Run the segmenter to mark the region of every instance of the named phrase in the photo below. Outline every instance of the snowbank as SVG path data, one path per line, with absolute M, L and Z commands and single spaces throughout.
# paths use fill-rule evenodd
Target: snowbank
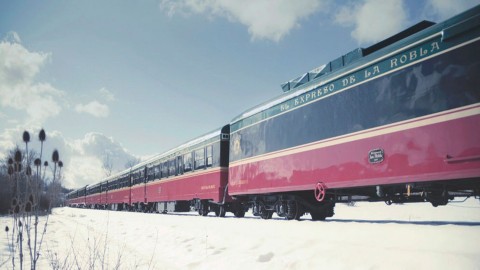
M 39 269 L 49 269 L 52 261 L 57 261 L 61 269 L 75 268 L 79 266 L 83 269 L 115 268 L 124 269 L 335 269 L 480 269 L 480 204 L 478 200 L 470 199 L 465 202 L 434 208 L 428 204 L 411 204 L 387 206 L 383 203 L 358 203 L 353 207 L 340 204 L 335 208 L 336 216 L 326 221 L 312 222 L 307 215 L 300 221 L 286 221 L 277 217 L 271 220 L 262 220 L 247 214 L 246 218 L 239 219 L 227 214 L 227 218 L 201 217 L 193 213 L 181 214 L 150 214 L 66 208 L 55 209 L 50 218 L 47 234 Z M 0 236 L 0 263 L 8 257 L 4 227 L 12 222 L 7 218 L 0 218 L 2 232 Z

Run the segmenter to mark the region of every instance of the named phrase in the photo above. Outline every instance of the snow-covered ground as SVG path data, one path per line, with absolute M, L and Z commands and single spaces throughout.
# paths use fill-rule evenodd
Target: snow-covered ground
M 39 269 L 50 269 L 50 262 L 57 262 L 61 269 L 115 269 L 315 269 L 480 269 L 480 200 L 470 199 L 462 203 L 453 203 L 446 206 L 435 208 L 426 203 L 387 206 L 383 203 L 358 203 L 353 207 L 337 204 L 335 216 L 325 221 L 312 222 L 307 214 L 301 221 L 286 221 L 282 219 L 262 220 L 247 214 L 247 218 L 239 219 L 227 214 L 227 218 L 201 217 L 194 214 L 150 214 L 64 208 L 55 209 L 51 214 Z M 11 219 L 3 217 L 0 221 L 0 263 L 8 257 L 8 250 L 4 228 L 11 223 Z

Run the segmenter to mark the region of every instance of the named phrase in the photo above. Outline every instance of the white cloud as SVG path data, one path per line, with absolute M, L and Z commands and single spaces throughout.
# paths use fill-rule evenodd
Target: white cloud
M 30 52 L 19 43 L 20 39 L 17 33 L 11 31 L 4 40 L 0 42 L 0 106 L 6 107 L 10 107 L 17 110 L 25 111 L 29 117 L 29 122 L 41 122 L 48 118 L 56 115 L 60 113 L 61 109 L 59 98 L 63 96 L 64 92 L 57 89 L 48 83 L 35 82 L 35 78 L 44 64 L 50 59 L 51 54 L 40 52 Z
M 295 1 L 287 0 L 279 0 L 275 1 L 265 0 L 247 0 L 241 1 L 219 0 L 183 0 L 179 1 L 169 0 L 161 0 L 160 7 L 171 16 L 177 13 L 184 14 L 189 14 L 193 13 L 200 14 L 204 14 L 210 17 L 222 17 L 234 22 L 239 22 L 247 27 L 252 39 L 268 39 L 278 42 L 294 28 L 300 26 L 299 21 L 306 18 L 310 15 L 324 7 L 327 1 L 321 0 L 299 0 Z
M 105 171 L 103 168 L 103 157 L 108 154 L 112 164 L 113 172 L 123 171 L 126 163 L 136 157 L 131 154 L 119 143 L 112 138 L 99 133 L 87 133 L 84 138 L 71 140 L 66 138 L 58 131 L 51 131 L 46 130 L 47 138 L 44 144 L 43 155 L 42 159 L 51 163 L 51 154 L 55 148 L 59 151 L 60 160 L 64 163 L 63 173 L 63 182 L 66 187 L 71 188 L 75 188 L 98 182 L 105 177 Z M 4 130 L 0 135 L 0 159 L 4 159 L 9 151 L 17 145 L 23 148 L 22 135 L 24 130 L 20 128 Z M 30 150 L 40 151 L 40 144 L 37 138 L 40 128 L 31 128 L 35 133 L 30 133 L 31 137 Z
M 92 115 L 96 117 L 107 117 L 109 114 L 109 107 L 106 105 L 101 103 L 96 100 L 93 101 L 84 105 L 83 104 L 79 104 L 75 106 L 75 110 L 79 113 L 87 113 Z
M 15 31 L 11 31 L 7 33 L 3 40 L 3 41 L 11 43 L 21 43 L 21 40 L 18 34 L 19 33 L 13 32 Z
M 454 0 L 456 1 L 448 0 L 427 0 L 427 3 L 425 7 L 424 16 L 433 18 L 435 20 L 439 20 L 439 21 L 447 19 L 452 16 L 453 16 L 474 6 L 480 4 L 480 0 Z
M 7 129 L 2 132 L 4 133 L 0 133 L 0 160 L 2 160 L 6 158 L 7 152 L 11 149 L 15 147 L 15 142 L 17 141 L 13 139 L 13 134 L 18 134 L 18 136 L 21 136 L 20 130 L 11 129 Z
M 106 88 L 104 87 L 102 87 L 99 91 L 101 95 L 106 101 L 111 102 L 115 100 L 115 97 L 113 93 Z
M 407 16 L 405 8 L 401 0 L 393 0 L 389 1 L 381 0 L 365 0 L 361 2 L 354 2 L 341 8 L 335 17 L 335 22 L 343 26 L 352 27 L 354 28 L 350 35 L 360 44 L 363 44 L 376 42 L 386 38 L 404 29 L 407 23 Z
M 107 154 L 112 164 L 113 172 L 123 171 L 125 164 L 131 159 L 136 157 L 131 154 L 119 143 L 112 138 L 99 133 L 92 132 L 87 134 L 81 139 L 74 140 L 68 143 L 68 146 L 72 153 L 69 165 L 65 172 L 65 179 L 69 181 L 69 187 L 77 187 L 98 182 L 105 177 L 105 171 L 103 168 L 103 160 Z

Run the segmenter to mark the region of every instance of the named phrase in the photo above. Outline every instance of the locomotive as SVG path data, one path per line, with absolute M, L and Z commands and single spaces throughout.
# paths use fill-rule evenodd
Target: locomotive
M 282 84 L 283 95 L 245 111 L 220 129 L 195 139 L 103 180 L 99 183 L 78 189 L 67 195 L 67 204 L 73 206 L 158 212 L 178 212 L 196 210 L 201 216 L 212 212 L 221 217 L 230 211 L 237 217 L 243 217 L 249 209 L 256 216 L 269 220 L 274 213 L 287 219 L 298 219 L 308 212 L 314 220 L 323 220 L 334 215 L 334 204 L 355 201 L 384 201 L 388 203 L 429 202 L 434 206 L 445 205 L 456 197 L 480 196 L 480 75 L 480 5 L 438 24 L 424 21 L 367 48 L 358 48 L 292 80 Z

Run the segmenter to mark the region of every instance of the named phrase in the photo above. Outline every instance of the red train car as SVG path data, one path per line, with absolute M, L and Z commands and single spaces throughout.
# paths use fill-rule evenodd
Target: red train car
M 137 197 L 134 203 L 140 203 L 140 207 L 160 212 L 190 211 L 192 208 L 202 215 L 206 215 L 212 210 L 219 216 L 224 216 L 228 210 L 239 216 L 244 216 L 244 208 L 239 204 L 233 203 L 227 191 L 228 171 L 229 125 L 221 129 L 200 137 L 136 166 L 132 168 L 135 178 L 132 188 L 132 203 L 134 196 L 134 189 Z M 143 204 L 141 203 L 142 195 L 144 196 Z
M 314 220 L 321 220 L 333 216 L 335 203 L 359 200 L 372 201 L 383 201 L 387 203 L 430 202 L 433 206 L 444 205 L 456 197 L 480 196 L 480 20 L 480 5 L 442 23 L 423 22 L 370 47 L 357 49 L 282 85 L 285 94 L 247 111 L 219 130 L 196 139 L 104 180 L 101 184 L 71 192 L 68 197 L 69 205 L 105 205 L 108 209 L 166 212 L 197 210 L 202 216 L 214 211 L 219 217 L 230 211 L 240 218 L 251 206 L 253 214 L 268 219 L 274 213 L 287 219 L 297 219 L 309 212 Z
M 86 187 L 85 187 L 69 192 L 66 196 L 66 205 L 73 207 L 85 207 L 86 204 L 85 199 L 86 191 Z
M 234 203 L 228 193 L 227 186 L 228 180 L 229 124 L 221 129 L 188 142 L 178 147 L 108 178 L 102 182 L 86 189 L 85 202 L 86 207 L 93 208 L 105 208 L 115 210 L 129 210 L 151 212 L 179 212 L 194 209 L 202 215 L 206 215 L 213 210 L 219 216 L 224 216 L 228 210 L 238 216 L 244 216 L 246 207 L 241 203 Z M 79 198 L 70 198 L 69 205 L 77 205 L 73 202 Z
M 95 209 L 99 208 L 99 207 L 101 203 L 101 183 L 98 183 L 91 186 L 87 186 L 86 188 L 85 205 L 86 208 L 91 208 Z
M 353 200 L 383 200 L 387 203 L 429 201 L 435 206 L 444 205 L 455 196 L 479 195 L 480 186 L 480 52 L 480 8 L 476 7 L 441 24 L 423 22 L 369 48 L 356 50 L 283 85 L 286 92 L 283 96 L 254 108 L 237 117 L 231 124 L 231 144 L 229 174 L 230 195 L 249 201 L 255 214 L 268 219 L 274 212 L 289 219 L 297 219 L 306 212 L 310 212 L 313 219 L 324 219 L 332 215 L 335 202 Z
M 130 192 L 131 188 L 131 182 L 130 175 L 128 171 L 126 172 L 124 171 L 120 173 L 110 177 L 105 180 L 107 187 L 105 193 L 106 202 L 105 203 L 105 208 L 113 210 L 126 210 L 130 208 L 131 200 Z
M 108 203 L 108 181 L 106 180 L 99 185 L 101 185 L 100 190 L 100 203 L 99 207 L 103 209 L 106 208 L 106 207 Z

